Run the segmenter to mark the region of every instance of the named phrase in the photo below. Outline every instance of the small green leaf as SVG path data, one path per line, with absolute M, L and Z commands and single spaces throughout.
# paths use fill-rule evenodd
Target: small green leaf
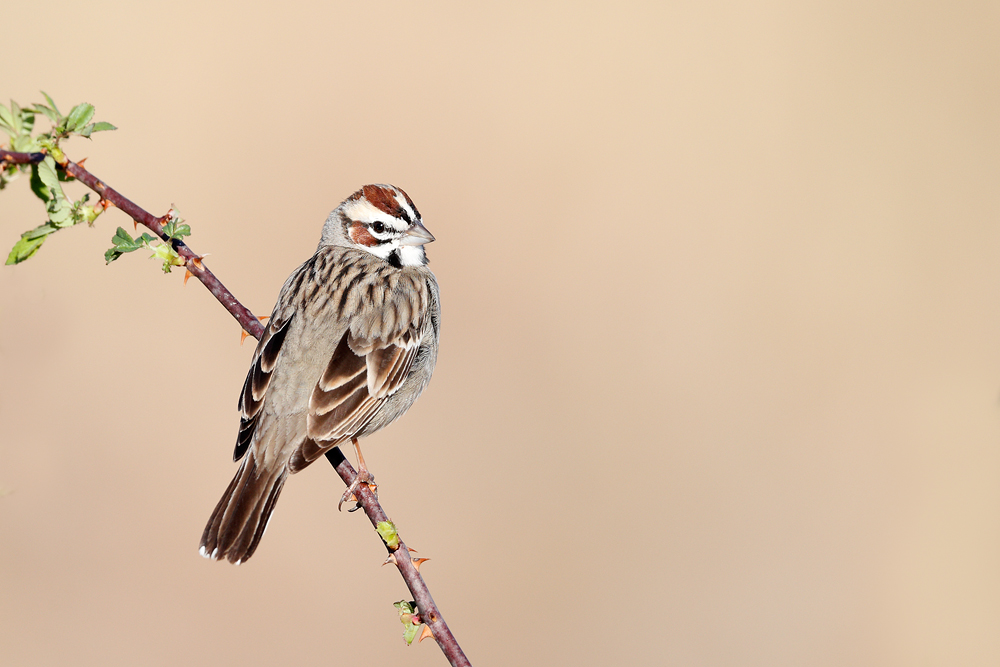
M 21 110 L 18 104 L 13 100 L 11 100 L 11 107 L 10 112 L 12 120 L 11 126 L 14 132 L 14 136 L 18 136 L 24 133 L 23 131 Z
M 73 108 L 66 120 L 66 131 L 70 132 L 74 132 L 81 128 L 91 121 L 95 111 L 93 105 L 86 103 L 81 103 Z
M 106 263 L 110 264 L 113 261 L 119 258 L 122 254 L 134 251 L 146 245 L 155 238 L 145 233 L 134 239 L 122 227 L 118 227 L 112 239 L 113 247 L 105 252 Z
M 47 106 L 37 103 L 33 105 L 35 110 L 43 114 L 52 122 L 53 126 L 57 126 L 60 125 L 63 119 L 56 111 Z
M 163 226 L 163 232 L 168 238 L 179 239 L 191 235 L 191 231 L 190 226 L 184 223 L 178 218 L 172 219 Z
M 62 195 L 62 191 L 57 174 L 55 160 L 50 156 L 46 156 L 44 160 L 38 164 L 38 174 L 40 181 L 49 188 L 50 197 Z
M 112 239 L 112 242 L 116 249 L 120 250 L 122 252 L 131 252 L 141 247 L 141 244 L 136 244 L 136 242 L 123 227 L 118 227 Z
M 10 110 L 4 105 L 0 104 L 0 129 L 4 129 L 11 137 L 17 136 L 14 130 L 14 121 Z
M 399 547 L 400 541 L 394 524 L 390 521 L 385 521 L 377 523 L 376 530 L 382 539 L 391 550 L 395 550 Z
M 21 109 L 22 134 L 28 136 L 34 128 L 35 118 L 35 111 L 32 109 Z
M 151 258 L 157 258 L 163 261 L 163 272 L 169 272 L 173 266 L 181 266 L 185 263 L 171 246 L 165 244 L 151 245 L 159 240 L 146 232 L 134 239 L 123 228 L 119 227 L 112 239 L 113 247 L 104 253 L 107 264 L 115 260 L 122 254 L 145 247 L 153 251 Z
M 49 220 L 57 227 L 61 228 L 71 226 L 74 224 L 72 212 L 73 212 L 72 205 L 64 199 L 60 198 L 56 198 L 50 202 L 48 206 Z
M 45 236 L 34 239 L 28 239 L 22 238 L 12 248 L 5 263 L 7 265 L 12 265 L 20 263 L 26 260 L 35 254 L 44 242 Z
M 12 138 L 10 142 L 11 150 L 18 152 L 26 152 L 30 153 L 39 151 L 40 147 L 36 139 L 29 134 L 23 134 L 19 136 Z
M 42 225 L 21 235 L 21 239 L 15 244 L 9 254 L 5 264 L 10 265 L 21 263 L 35 254 L 44 242 L 46 237 L 57 229 L 50 225 Z
M 49 105 L 61 119 L 62 115 L 58 108 L 52 99 L 45 91 L 41 91 L 43 95 L 46 99 L 48 101 Z
M 81 135 L 89 137 L 91 133 L 96 132 L 117 130 L 118 128 L 112 124 L 107 122 L 101 121 L 102 122 L 91 123 L 84 127 L 80 132 Z
M 26 233 L 22 234 L 22 238 L 33 239 L 42 237 L 57 231 L 56 227 L 50 224 L 46 223 Z
M 41 180 L 37 164 L 33 164 L 31 167 L 31 171 L 30 186 L 35 195 L 45 203 L 47 203 L 51 198 L 51 194 L 47 186 Z

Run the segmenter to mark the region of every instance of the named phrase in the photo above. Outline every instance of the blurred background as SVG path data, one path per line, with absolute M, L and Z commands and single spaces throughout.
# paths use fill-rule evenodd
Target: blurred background
M 67 2 L 5 5 L 1 97 L 40 103 L 45 89 L 65 111 L 85 100 L 120 130 L 66 143 L 68 155 L 157 216 L 174 204 L 194 229 L 189 243 L 248 308 L 267 315 L 286 276 L 312 253 L 328 211 L 366 182 L 392 182 L 409 192 L 438 240 L 427 248 L 443 294 L 443 329 L 438 369 L 427 392 L 404 419 L 366 442 L 384 506 L 409 544 L 431 560 L 422 570 L 446 618 L 473 662 L 482 665 L 997 665 L 1000 659 L 1000 17 L 996 3 L 455 3 Z M 207 291 L 136 252 L 107 267 L 102 254 L 126 216 L 112 209 L 96 225 L 59 232 L 29 262 L 0 272 L 0 665 L 444 665 L 432 642 L 406 648 L 393 602 L 410 598 L 364 515 L 335 511 L 343 485 L 324 461 L 290 479 L 256 556 L 240 567 L 203 560 L 196 550 L 206 520 L 235 471 L 236 402 L 254 346 Z M 0 195 L 2 253 L 45 214 L 23 178 Z

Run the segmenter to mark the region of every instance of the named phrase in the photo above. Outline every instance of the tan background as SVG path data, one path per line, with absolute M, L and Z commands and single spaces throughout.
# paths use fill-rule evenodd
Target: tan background
M 249 308 L 267 314 L 286 275 L 312 252 L 327 211 L 366 182 L 392 182 L 408 190 L 438 241 L 428 248 L 444 297 L 440 366 L 427 393 L 405 419 L 367 442 L 386 508 L 421 555 L 435 597 L 470 656 L 478 665 L 997 665 L 1000 659 L 1000 16 L 995 3 L 714 3 L 498 4 L 117 2 L 5 4 L 0 95 L 30 103 L 49 91 L 65 109 L 84 99 L 121 130 L 68 144 L 69 155 L 158 215 L 174 202 L 194 228 L 191 244 Z M 138 252 L 106 268 L 101 255 L 124 215 L 114 210 L 96 225 L 59 233 L 28 264 L 0 269 L 0 487 L 0 665 L 441 665 L 443 656 L 431 643 L 405 648 L 392 602 L 408 596 L 363 516 L 335 512 L 342 485 L 323 462 L 289 481 L 257 556 L 240 568 L 199 559 L 196 548 L 205 520 L 231 477 L 237 396 L 253 345 L 239 346 L 239 327 L 199 285 L 164 276 Z M 42 217 L 23 180 L 0 195 L 2 251 Z

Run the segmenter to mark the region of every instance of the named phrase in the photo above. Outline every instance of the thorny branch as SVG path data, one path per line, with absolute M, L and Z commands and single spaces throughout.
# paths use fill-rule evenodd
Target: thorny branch
M 68 175 L 80 181 L 99 195 L 103 201 L 121 210 L 136 222 L 144 225 L 165 242 L 169 242 L 184 260 L 187 271 L 201 282 L 233 316 L 248 334 L 259 340 L 264 330 L 263 325 L 221 282 L 205 265 L 201 256 L 195 253 L 181 240 L 168 238 L 162 230 L 167 218 L 154 216 L 125 197 L 77 163 L 67 160 L 58 165 Z M 456 667 L 471 665 L 440 613 L 408 549 L 400 538 L 395 548 L 386 543 L 390 561 L 396 565 L 417 604 L 419 620 L 427 626 L 451 664 Z M 389 520 L 374 494 L 367 485 L 361 484 L 356 493 L 360 503 L 373 526 Z M 358 474 L 337 446 L 325 455 L 345 484 L 350 485 Z M 46 157 L 46 153 L 18 153 L 0 149 L 0 164 L 28 164 L 40 162 Z

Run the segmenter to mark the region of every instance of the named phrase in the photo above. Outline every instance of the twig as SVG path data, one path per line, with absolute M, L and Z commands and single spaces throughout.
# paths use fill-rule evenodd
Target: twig
M 137 222 L 147 227 L 163 241 L 171 243 L 177 252 L 185 261 L 185 268 L 205 286 L 234 317 L 249 334 L 259 339 L 263 333 L 263 327 L 258 319 L 245 307 L 236 298 L 204 264 L 201 257 L 195 253 L 181 240 L 168 238 L 163 232 L 162 225 L 166 218 L 157 218 L 122 195 L 78 164 L 68 160 L 58 166 L 68 174 L 83 183 Z M 0 161 L 16 164 L 27 164 L 40 162 L 47 156 L 43 153 L 21 153 L 11 152 L 0 149 Z
M 77 163 L 67 160 L 59 165 L 66 173 L 84 184 L 137 222 L 144 225 L 165 242 L 169 242 L 185 261 L 185 268 L 204 285 L 233 316 L 250 335 L 259 340 L 264 332 L 263 325 L 218 279 L 205 265 L 201 257 L 192 251 L 183 241 L 168 238 L 163 232 L 162 226 L 167 217 L 157 218 L 122 195 Z M 440 613 L 405 544 L 400 540 L 396 548 L 386 547 L 402 576 L 418 607 L 420 620 L 430 628 L 434 638 L 452 665 L 456 667 L 471 665 Z M 373 526 L 389 519 L 369 486 L 362 484 L 355 493 Z M 345 484 L 350 485 L 358 474 L 337 446 L 325 455 Z M 46 157 L 46 153 L 18 153 L 0 149 L 0 163 L 29 164 L 41 162 Z
M 439 611 L 405 544 L 400 538 L 397 549 L 386 547 L 419 608 L 421 621 L 429 626 L 434 637 L 450 662 L 454 666 L 472 666 Z M 366 484 L 360 484 L 356 493 L 365 512 L 374 527 L 389 520 L 374 494 Z M 338 446 L 326 453 L 326 457 L 345 483 L 350 486 L 357 474 L 353 467 L 344 456 Z

